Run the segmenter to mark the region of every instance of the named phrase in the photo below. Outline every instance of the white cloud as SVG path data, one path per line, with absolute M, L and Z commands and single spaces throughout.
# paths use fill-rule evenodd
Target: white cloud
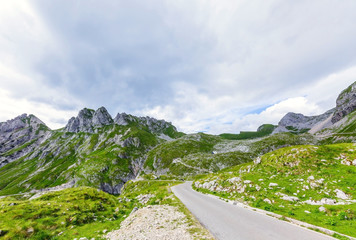
M 84 107 L 94 108 L 103 105 L 110 110 L 149 115 L 171 121 L 185 132 L 205 131 L 214 133 L 256 129 L 258 125 L 266 122 L 275 123 L 288 111 L 299 111 L 305 114 L 317 114 L 333 107 L 337 94 L 356 79 L 356 29 L 354 25 L 356 18 L 354 11 L 356 4 L 354 0 L 336 1 L 332 0 L 296 1 L 268 0 L 261 2 L 247 0 L 231 1 L 227 0 L 165 1 L 144 2 L 140 1 L 113 1 L 92 2 L 82 5 L 70 2 L 33 0 L 29 1 L 5 1 L 0 10 L 0 82 L 2 109 L 0 121 L 24 112 L 38 114 L 51 126 L 55 126 L 65 118 L 75 115 L 74 111 Z M 257 109 L 266 109 L 260 113 L 254 113 Z
M 331 74 L 329 76 L 317 80 L 314 84 L 306 85 L 303 88 L 295 89 L 293 94 L 300 96 L 286 99 L 272 105 L 259 113 L 247 113 L 254 108 L 248 105 L 245 108 L 239 107 L 237 103 L 239 98 L 225 97 L 210 99 L 205 95 L 198 93 L 196 89 L 191 85 L 182 84 L 176 89 L 180 89 L 178 96 L 175 100 L 175 104 L 163 106 L 157 106 L 151 109 L 146 109 L 138 114 L 147 114 L 158 118 L 171 120 L 181 130 L 190 133 L 200 131 L 216 134 L 225 132 L 238 133 L 239 131 L 250 130 L 254 131 L 261 125 L 266 123 L 277 124 L 282 117 L 289 112 L 301 113 L 308 116 L 321 114 L 334 107 L 338 94 L 356 80 L 356 66 Z
M 9 93 L 4 90 L 0 89 L 0 99 L 1 103 L 0 108 L 1 115 L 0 116 L 0 121 L 4 121 L 12 119 L 15 117 L 24 113 L 33 114 L 43 121 L 46 125 L 52 129 L 56 129 L 64 127 L 68 119 L 73 116 L 77 115 L 77 112 L 75 111 L 62 110 L 54 108 L 50 104 L 30 102 L 26 99 L 12 98 Z

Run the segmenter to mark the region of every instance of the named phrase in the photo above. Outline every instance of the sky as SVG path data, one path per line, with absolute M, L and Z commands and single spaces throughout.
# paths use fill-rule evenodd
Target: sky
M 0 121 L 5 121 L 23 113 L 34 114 L 53 129 L 64 127 L 70 117 L 77 115 L 79 110 L 85 107 L 96 109 L 104 105 L 113 117 L 118 113 L 124 112 L 140 116 L 150 116 L 172 122 L 179 130 L 187 133 L 204 132 L 215 134 L 226 132 L 237 133 L 242 130 L 255 130 L 263 123 L 276 124 L 287 112 L 296 112 L 308 115 L 320 114 L 334 107 L 338 94 L 356 80 L 356 0 L 265 0 L 261 1 L 249 0 L 147 0 L 110 0 L 95 1 L 89 0 L 28 0 L 0 0 Z

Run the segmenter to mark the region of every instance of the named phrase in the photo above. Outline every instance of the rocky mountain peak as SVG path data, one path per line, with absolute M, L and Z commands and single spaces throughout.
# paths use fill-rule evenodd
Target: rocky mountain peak
M 335 123 L 339 121 L 347 115 L 355 110 L 356 110 L 356 82 L 354 82 L 354 83 L 344 90 L 341 93 L 338 97 L 336 101 L 336 108 L 332 118 L 332 123 Z
M 13 119 L 9 120 L 5 122 L 0 123 L 0 133 L 4 133 L 11 132 L 22 129 L 27 127 L 31 127 L 35 129 L 41 124 L 45 126 L 45 125 L 40 119 L 35 116 L 31 114 L 29 115 L 25 114 L 21 114 L 23 115 L 18 116 Z
M 112 124 L 113 122 L 112 118 L 108 112 L 104 107 L 101 107 L 95 111 L 91 109 L 85 108 L 81 110 L 80 111 L 77 117 L 73 117 L 69 120 L 67 126 L 66 124 L 65 130 L 69 132 L 88 132 L 93 133 L 95 127 L 103 127 L 101 126 Z
M 95 111 L 94 116 L 93 114 L 92 122 L 94 126 L 98 126 L 109 125 L 113 123 L 113 120 L 111 116 L 108 112 L 105 107 L 101 107 Z
M 114 122 L 119 125 L 125 126 L 129 124 L 129 122 L 135 121 L 134 120 L 133 116 L 130 115 L 125 113 L 118 113 L 114 119 Z
M 0 123 L 0 167 L 1 167 L 25 155 L 36 147 L 36 142 L 40 141 L 45 135 L 49 129 L 40 119 L 33 115 L 22 114 L 16 118 Z M 28 144 L 28 146 L 10 156 L 1 155 L 12 149 L 22 145 L 26 143 L 32 143 L 34 144 Z

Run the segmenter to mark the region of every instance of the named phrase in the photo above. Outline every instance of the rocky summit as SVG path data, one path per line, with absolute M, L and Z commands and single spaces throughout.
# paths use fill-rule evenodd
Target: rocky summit
M 77 117 L 73 117 L 69 120 L 67 126 L 66 124 L 65 130 L 69 132 L 76 132 L 74 133 L 83 132 L 88 132 L 93 133 L 95 129 L 95 128 L 99 128 L 113 123 L 113 119 L 104 107 L 101 107 L 95 111 L 90 109 L 85 108 L 80 111 Z
M 5 194 L 53 187 L 73 181 L 75 186 L 85 185 L 99 188 L 109 193 L 118 194 L 124 183 L 136 177 L 140 172 L 144 163 L 147 152 L 165 139 L 173 139 L 181 135 L 172 124 L 165 121 L 147 117 L 137 117 L 132 115 L 120 114 L 113 120 L 106 108 L 102 107 L 95 111 L 87 108 L 80 110 L 77 117 L 71 118 L 63 129 L 51 130 L 40 120 L 34 116 L 25 114 L 0 124 L 1 133 L 0 140 L 0 175 L 4 176 L 0 184 L 0 191 Z M 19 177 L 18 172 L 22 173 Z
M 6 122 L 0 123 L 0 168 L 11 162 L 24 156 L 28 154 L 36 148 L 36 146 L 44 140 L 46 132 L 50 130 L 42 121 L 35 116 L 31 115 L 24 114 Z

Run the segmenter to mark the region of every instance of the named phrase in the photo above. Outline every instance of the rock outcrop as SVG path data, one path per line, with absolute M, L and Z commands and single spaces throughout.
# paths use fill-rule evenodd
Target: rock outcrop
M 11 162 L 16 160 L 34 150 L 43 139 L 47 131 L 50 130 L 42 121 L 35 116 L 31 115 L 24 114 L 6 122 L 0 123 L 0 167 L 1 167 Z M 18 151 L 10 152 L 14 149 L 19 149 Z
M 164 121 L 166 120 L 158 120 L 154 118 L 146 116 L 147 117 L 137 117 L 124 113 L 118 113 L 116 117 L 115 116 L 114 121 L 116 124 L 125 126 L 129 124 L 130 123 L 137 123 L 145 127 L 152 133 L 157 134 L 164 133 L 167 129 L 172 128 L 172 131 L 177 131 L 177 129 L 169 122 Z
M 351 85 L 341 93 L 338 97 L 336 101 L 336 107 L 335 111 L 331 120 L 333 124 L 339 121 L 347 115 L 355 110 L 356 110 L 356 82 L 355 82 Z
M 304 116 L 303 114 L 290 112 L 285 115 L 280 121 L 277 128 L 273 131 L 273 133 L 286 132 L 293 132 L 297 133 L 306 132 L 311 129 L 319 123 L 324 121 L 334 113 L 334 109 L 331 109 L 323 114 L 315 116 Z
M 102 127 L 106 125 L 109 125 L 113 123 L 113 119 L 104 107 L 101 107 L 95 111 L 90 109 L 85 108 L 80 111 L 77 117 L 72 117 L 68 122 L 68 123 L 65 128 L 65 131 L 70 132 L 76 133 L 81 132 L 86 132 L 93 133 L 96 127 L 97 128 Z
M 288 132 L 297 133 L 302 133 L 308 131 L 313 134 L 317 132 L 326 128 L 332 128 L 338 122 L 346 116 L 356 110 L 356 81 L 347 88 L 341 92 L 336 101 L 336 107 L 328 111 L 323 114 L 315 116 L 304 116 L 303 114 L 290 112 L 283 117 L 279 123 L 277 128 L 272 133 Z
M 29 191 L 56 187 L 60 183 L 75 182 L 76 186 L 88 185 L 93 186 L 112 194 L 119 194 L 124 183 L 134 178 L 142 171 L 146 153 L 160 142 L 161 135 L 170 135 L 174 139 L 176 128 L 168 122 L 148 117 L 138 117 L 124 113 L 118 114 L 114 121 L 106 109 L 102 107 L 95 111 L 87 108 L 82 109 L 76 117 L 71 118 L 65 128 L 51 131 L 41 120 L 34 116 L 24 114 L 6 122 L 0 123 L 0 180 L 0 192 L 9 192 L 16 193 L 20 191 Z M 14 161 L 18 161 L 16 165 L 12 164 L 10 168 L 1 168 Z

